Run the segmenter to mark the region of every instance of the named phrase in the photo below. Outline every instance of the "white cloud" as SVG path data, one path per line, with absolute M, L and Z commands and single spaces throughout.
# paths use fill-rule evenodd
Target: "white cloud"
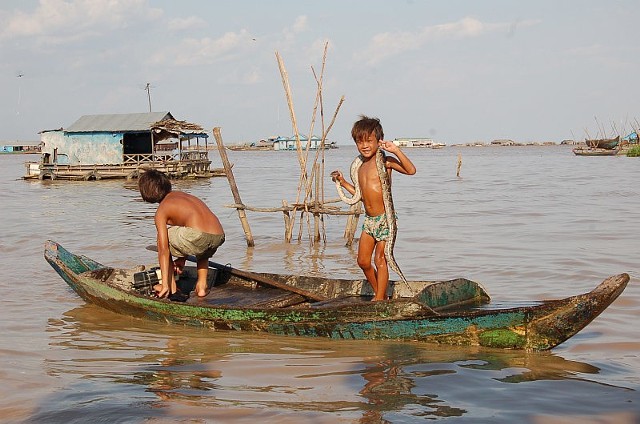
M 201 64 L 210 64 L 222 60 L 251 46 L 252 40 L 251 35 L 244 29 L 239 32 L 228 32 L 220 37 L 215 39 L 207 37 L 198 39 L 192 38 L 188 38 L 173 47 L 164 48 L 156 53 L 152 58 L 152 62 L 156 64 L 171 64 L 181 66 L 191 66 Z
M 308 17 L 305 15 L 301 15 L 296 18 L 294 24 L 291 30 L 295 33 L 299 33 L 304 31 L 308 29 Z
M 218 77 L 218 83 L 222 84 L 241 85 L 253 85 L 262 82 L 263 78 L 260 70 L 256 68 L 246 70 L 242 69 L 235 68 L 229 72 Z
M 195 16 L 191 16 L 186 18 L 179 18 L 171 19 L 168 24 L 168 28 L 173 31 L 182 31 L 186 30 L 202 28 L 206 26 L 206 21 L 199 17 Z
M 373 37 L 368 48 L 358 57 L 370 64 L 376 64 L 387 58 L 409 51 L 418 49 L 427 43 L 443 39 L 457 39 L 477 37 L 488 33 L 501 32 L 508 33 L 513 30 L 513 23 L 484 23 L 474 18 L 467 17 L 455 22 L 442 24 L 433 26 L 425 27 L 418 31 L 412 32 L 405 31 L 399 32 L 389 32 L 377 34 Z M 524 23 L 520 22 L 519 27 L 532 24 L 531 22 Z
M 5 14 L 0 24 L 0 39 L 36 37 L 40 43 L 53 44 L 73 41 L 86 37 L 100 34 L 101 32 L 124 28 L 132 21 L 155 19 L 162 15 L 162 10 L 149 7 L 148 0 L 40 0 L 36 9 L 32 12 L 17 11 L 11 14 Z
M 289 27 L 285 27 L 282 31 L 283 39 L 280 45 L 280 50 L 286 50 L 295 43 L 298 35 L 308 30 L 308 17 L 305 15 L 299 15 L 294 21 L 293 25 Z

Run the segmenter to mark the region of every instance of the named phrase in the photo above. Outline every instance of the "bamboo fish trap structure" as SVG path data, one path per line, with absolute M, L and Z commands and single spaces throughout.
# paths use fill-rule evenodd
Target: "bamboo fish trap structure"
M 325 126 L 322 88 L 328 44 L 325 44 L 320 75 L 311 67 L 317 87 L 309 134 L 314 134 L 316 119 L 319 112 L 322 135 L 320 145 L 314 151 L 314 157 L 310 157 L 311 137 L 308 138 L 306 145 L 302 144 L 287 72 L 281 56 L 276 52 L 276 57 L 290 114 L 291 121 L 296 141 L 296 149 L 300 173 L 296 197 L 292 204 L 282 199 L 282 206 L 268 208 L 247 206 L 242 202 L 224 146 L 219 127 L 214 128 L 213 132 L 234 198 L 235 204 L 225 206 L 237 209 L 248 246 L 254 246 L 254 241 L 245 211 L 260 212 L 283 212 L 284 224 L 284 238 L 287 243 L 291 242 L 298 217 L 298 240 L 302 239 L 305 230 L 312 245 L 321 242 L 326 242 L 325 215 L 347 215 L 347 221 L 344 235 L 347 247 L 352 245 L 357 228 L 359 217 L 362 212 L 361 203 L 352 206 L 347 210 L 341 210 L 339 206 L 331 205 L 342 201 L 338 198 L 325 199 L 324 192 L 325 168 L 325 143 L 345 97 L 340 98 L 329 124 Z

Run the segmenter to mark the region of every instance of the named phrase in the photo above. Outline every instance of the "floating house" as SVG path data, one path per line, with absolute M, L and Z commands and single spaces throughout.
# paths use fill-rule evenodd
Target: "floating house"
M 286 150 L 291 151 L 297 149 L 296 144 L 297 143 L 295 134 L 291 137 L 275 136 L 270 136 L 265 139 L 261 139 L 257 142 L 232 145 L 227 146 L 227 149 L 239 151 L 255 151 Z M 310 150 L 316 150 L 322 147 L 325 149 L 333 149 L 338 148 L 337 142 L 328 142 L 326 139 L 323 145 L 321 138 L 313 135 L 310 141 L 307 136 L 300 134 L 300 145 L 302 150 L 306 150 L 308 141 Z
M 160 170 L 166 173 L 172 178 L 205 178 L 224 174 L 224 170 L 211 170 L 207 142 L 208 136 L 201 126 L 183 121 L 176 120 L 169 112 L 151 112 L 147 113 L 93 115 L 83 116 L 66 129 L 47 130 L 41 132 L 41 158 L 39 162 L 27 162 L 25 179 L 41 179 L 96 180 L 107 178 L 136 178 L 140 172 L 151 168 Z
M 309 143 L 309 150 L 316 150 L 321 148 L 328 149 L 336 148 L 338 147 L 336 143 L 325 140 L 324 146 L 322 143 L 322 139 L 317 136 L 312 136 L 310 140 L 306 135 L 300 134 L 299 138 L 301 147 L 304 151 Z M 295 135 L 289 137 L 284 137 L 280 136 L 276 137 L 270 137 L 269 139 L 273 144 L 273 150 L 297 150 L 296 146 L 297 140 Z
M 36 154 L 40 152 L 40 144 L 36 143 L 27 144 L 18 142 L 4 145 L 0 145 L 0 153 L 13 153 L 32 154 Z
M 435 149 L 444 147 L 446 144 L 437 142 L 430 138 L 397 138 L 392 142 L 400 147 L 418 147 L 435 148 Z

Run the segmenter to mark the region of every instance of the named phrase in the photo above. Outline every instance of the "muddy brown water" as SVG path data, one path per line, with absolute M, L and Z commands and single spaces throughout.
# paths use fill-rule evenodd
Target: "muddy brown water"
M 0 422 L 255 422 L 422 422 L 426 419 L 447 419 L 462 422 L 557 422 L 640 423 L 640 332 L 637 322 L 640 315 L 638 210 L 640 205 L 640 159 L 621 157 L 575 157 L 566 146 L 407 149 L 419 172 L 413 177 L 394 175 L 394 198 L 400 221 L 395 257 L 408 278 L 432 279 L 462 276 L 481 282 L 494 299 L 508 301 L 549 299 L 588 291 L 609 275 L 628 271 L 632 281 L 619 299 L 578 335 L 550 352 L 536 353 L 427 345 L 415 342 L 338 341 L 210 331 L 121 316 L 83 302 L 43 260 L 43 243 L 47 238 L 108 265 L 127 266 L 152 262 L 155 254 L 144 249 L 154 242 L 153 207 L 141 201 L 135 186 L 121 180 L 92 182 L 22 182 L 23 162 L 35 156 L 0 155 L 2 287 L 3 301 L 0 329 Z M 221 218 L 228 238 L 213 259 L 246 270 L 348 277 L 359 276 L 354 249 L 343 246 L 344 217 L 325 218 L 327 242 L 311 247 L 305 221 L 301 241 L 285 244 L 282 214 L 247 212 L 257 246 L 248 250 L 235 210 L 224 207 L 234 202 L 225 178 L 203 181 L 181 181 L 174 186 L 202 197 Z M 298 167 L 295 152 L 228 152 L 243 201 L 250 206 L 275 207 L 296 201 Z M 356 152 L 352 145 L 325 152 L 325 174 L 337 168 L 346 171 Z M 326 198 L 337 198 L 329 177 L 325 178 Z M 462 156 L 461 178 L 455 177 L 458 153 Z

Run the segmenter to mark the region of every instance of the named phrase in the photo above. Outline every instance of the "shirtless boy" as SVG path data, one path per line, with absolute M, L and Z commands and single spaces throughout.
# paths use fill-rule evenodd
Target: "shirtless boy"
M 386 259 L 384 253 L 386 241 L 389 236 L 389 230 L 386 218 L 381 185 L 375 162 L 375 157 L 378 147 L 396 156 L 385 156 L 385 168 L 390 178 L 393 170 L 403 174 L 412 175 L 416 173 L 416 168 L 409 158 L 392 141 L 383 141 L 384 135 L 379 119 L 361 116 L 361 119 L 354 123 L 351 134 L 363 162 L 358 171 L 358 177 L 362 199 L 366 213 L 359 242 L 357 262 L 374 291 L 374 301 L 385 300 L 389 278 L 389 273 Z M 331 173 L 332 178 L 353 195 L 355 191 L 354 185 L 346 181 L 341 171 L 335 171 Z M 374 266 L 372 265 L 372 254 Z
M 155 214 L 155 224 L 157 231 L 157 249 L 162 278 L 162 283 L 154 287 L 158 297 L 166 297 L 177 291 L 175 273 L 181 273 L 188 255 L 194 255 L 197 260 L 197 282 L 195 288 L 196 296 L 203 297 L 208 294 L 207 278 L 208 272 L 208 260 L 225 241 L 225 236 L 223 228 L 218 218 L 201 199 L 181 191 L 172 191 L 172 186 L 170 181 L 164 173 L 152 169 L 144 172 L 139 178 L 138 185 L 142 197 L 147 203 L 160 203 Z

